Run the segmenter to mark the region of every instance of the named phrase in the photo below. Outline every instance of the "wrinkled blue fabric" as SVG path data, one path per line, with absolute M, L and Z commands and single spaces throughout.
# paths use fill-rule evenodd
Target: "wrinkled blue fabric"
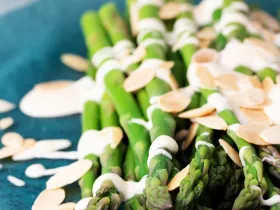
M 98 9 L 100 5 L 106 2 L 105 0 L 42 0 L 25 8 L 13 12 L 0 18 L 0 99 L 5 99 L 14 103 L 18 104 L 20 100 L 36 83 L 45 81 L 63 79 L 71 79 L 75 80 L 84 75 L 69 69 L 62 64 L 59 59 L 61 54 L 66 52 L 70 52 L 86 56 L 86 51 L 79 24 L 79 20 L 82 13 L 87 10 L 94 9 Z M 34 163 L 42 163 L 46 168 L 50 168 L 64 165 L 70 163 L 70 161 L 56 160 L 33 160 L 21 162 L 14 162 L 10 160 L 0 161 L 4 166 L 0 173 L 0 210 L 28 210 L 37 196 L 45 187 L 45 183 L 48 178 L 32 179 L 27 178 L 24 174 L 26 167 Z M 80 117 L 79 115 L 54 119 L 37 119 L 28 117 L 24 115 L 17 109 L 8 113 L 0 114 L 0 119 L 9 116 L 14 117 L 15 123 L 8 131 L 15 131 L 21 133 L 25 138 L 48 139 L 65 138 L 71 140 L 73 144 L 70 150 L 75 150 L 81 132 Z M 77 183 L 66 187 L 67 198 L 66 201 L 78 201 L 81 194 Z M 262 4 L 264 8 L 276 15 L 276 10 L 280 4 L 279 0 L 272 0 L 266 1 L 262 0 L 256 1 L 250 1 Z M 6 179 L 8 175 L 12 175 L 22 179 L 26 182 L 26 187 L 20 188 L 11 185 Z M 116 1 L 120 10 L 124 10 L 124 0 Z M 0 130 L 0 137 L 4 134 Z

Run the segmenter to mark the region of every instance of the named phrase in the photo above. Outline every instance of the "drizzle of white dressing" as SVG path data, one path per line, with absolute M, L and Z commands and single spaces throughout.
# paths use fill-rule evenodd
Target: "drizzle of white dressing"
M 269 54 L 255 46 L 240 42 L 241 41 L 235 40 L 230 40 L 223 51 L 221 51 L 220 56 L 220 64 L 228 69 L 233 70 L 237 67 L 241 66 L 245 66 L 252 70 L 256 72 L 264 69 L 265 68 L 269 67 L 277 71 L 280 71 L 280 67 L 279 65 L 275 60 L 275 56 L 273 56 Z
M 15 109 L 16 106 L 12 103 L 2 99 L 0 99 L 0 113 L 3 113 L 8 112 L 14 109 Z
M 160 7 L 164 4 L 164 1 L 162 0 L 139 0 L 136 4 L 138 10 L 139 10 L 143 7 L 149 5 L 153 6 Z
M 214 148 L 214 145 L 210 143 L 203 141 L 200 140 L 195 143 L 195 148 L 198 149 L 198 147 L 202 145 L 205 146 L 209 147 L 210 148 Z
M 176 38 L 178 38 L 183 32 L 187 32 L 192 33 L 196 31 L 197 30 L 197 26 L 196 23 L 192 20 L 188 18 L 181 18 L 177 20 L 176 21 L 174 24 L 174 30 L 173 32 Z
M 192 86 L 188 86 L 184 88 L 180 88 L 179 91 L 183 94 L 189 98 L 193 98 L 192 97 L 197 91 L 198 90 L 194 87 Z
M 228 130 L 233 131 L 235 134 L 241 125 L 238 123 L 235 124 L 233 124 L 228 126 Z
M 267 94 L 269 99 L 273 102 L 271 103 L 280 103 L 280 85 L 275 85 L 275 87 L 274 85 L 268 94 Z
M 276 194 L 278 195 L 274 195 L 268 199 L 266 200 L 262 198 L 264 197 L 260 197 L 261 204 L 267 206 L 272 206 L 277 203 L 280 203 L 280 195 Z
M 167 32 L 166 31 L 165 25 L 163 23 L 160 19 L 154 18 L 147 18 L 140 20 L 137 24 L 137 29 L 140 33 L 143 30 L 150 30 L 157 31 L 163 33 Z
M 36 158 L 45 159 L 60 159 L 77 160 L 79 157 L 78 152 L 76 151 L 56 151 L 52 152 L 46 153 L 36 155 Z
M 145 36 L 149 33 L 154 32 L 154 29 L 150 28 L 151 29 L 147 29 L 141 30 L 137 36 L 137 44 L 139 45 Z
M 202 0 L 194 9 L 194 16 L 196 21 L 199 25 L 203 25 L 210 24 L 212 21 L 212 16 L 215 10 L 216 10 L 223 7 L 224 0 Z
M 230 106 L 227 100 L 222 94 L 218 93 L 213 93 L 215 94 L 211 94 L 207 99 L 207 104 L 213 107 L 215 107 L 218 112 L 220 112 L 227 109 L 230 109 Z
M 118 42 L 114 45 L 113 50 L 114 53 L 117 59 L 119 59 L 123 57 L 127 52 L 131 52 L 134 48 L 134 44 L 129 40 L 122 40 Z
M 174 45 L 173 50 L 173 51 L 177 51 L 175 50 L 180 49 L 187 45 L 192 45 L 197 46 L 199 45 L 199 41 L 196 37 L 192 36 L 190 36 L 190 34 L 183 33 L 185 34 L 181 35 L 179 39 L 178 38 L 178 42 Z
M 89 203 L 92 198 L 93 197 L 88 197 L 86 198 L 81 199 L 77 204 L 76 203 L 75 210 L 85 210 L 87 207 Z
M 92 59 L 92 63 L 95 67 L 99 67 L 103 61 L 110 58 L 113 59 L 115 55 L 114 56 L 113 48 L 111 47 L 105 47 L 101 49 L 93 55 Z
M 151 38 L 147 38 L 149 39 L 144 39 L 146 40 L 142 41 L 140 45 L 146 48 L 147 47 L 151 45 L 158 45 L 162 46 L 166 51 L 167 47 L 165 41 L 161 40 L 163 39 Z
M 62 166 L 64 167 L 59 167 L 51 169 L 46 169 L 43 165 L 39 164 L 33 164 L 28 167 L 27 167 L 25 171 L 25 175 L 30 178 L 39 178 L 45 176 L 49 176 L 54 174 L 58 172 L 64 168 L 66 167 Z
M 249 146 L 243 146 L 239 151 L 239 156 L 243 167 L 247 166 L 246 165 L 245 158 L 244 156 L 247 149 L 251 149 L 251 147 Z
M 158 149 L 156 150 L 151 153 L 150 152 L 147 160 L 147 164 L 149 168 L 150 166 L 150 162 L 154 157 L 159 155 L 163 155 L 169 159 L 172 160 L 172 155 L 164 149 Z
M 101 186 L 104 181 L 108 180 L 112 181 L 112 182 L 116 188 L 123 196 L 124 201 L 125 201 L 131 198 L 135 195 L 138 194 L 142 194 L 145 188 L 145 182 L 147 178 L 147 176 L 145 176 L 138 182 L 130 181 L 126 181 L 116 174 L 112 173 L 107 173 L 98 177 L 94 183 L 92 190 L 94 196 L 95 196 L 97 191 L 99 190 Z
M 12 184 L 18 187 L 22 187 L 25 186 L 25 182 L 22 180 L 16 177 L 9 175 L 7 178 L 8 181 Z

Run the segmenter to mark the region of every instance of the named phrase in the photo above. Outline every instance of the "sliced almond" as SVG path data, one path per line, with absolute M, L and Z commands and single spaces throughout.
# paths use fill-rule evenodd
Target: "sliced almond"
M 224 90 L 232 90 L 234 91 L 239 90 L 237 80 L 238 82 L 238 77 L 236 75 L 228 73 L 229 74 L 223 74 L 215 78 L 215 85 L 220 88 Z
M 269 118 L 265 113 L 263 110 L 252 109 L 240 108 L 240 109 L 250 123 L 256 125 L 265 126 L 267 127 L 271 125 L 271 122 Z
M 226 130 L 227 128 L 227 123 L 220 117 L 216 115 L 212 115 L 208 116 L 200 117 L 196 118 L 196 122 L 209 128 L 216 130 Z
M 24 141 L 23 137 L 19 134 L 14 132 L 10 132 L 5 134 L 4 134 L 1 139 L 2 144 L 8 147 L 15 148 L 17 148 L 18 149 L 22 147 Z
M 212 49 L 206 48 L 208 49 L 201 49 L 199 50 L 193 55 L 192 60 L 195 64 L 205 64 L 217 62 L 219 55 L 217 51 Z
M 206 88 L 214 89 L 216 87 L 214 81 L 213 75 L 209 72 L 208 68 L 203 66 L 198 66 L 196 69 L 196 74 L 199 78 L 200 79 L 200 83 L 201 87 Z
M 5 100 L 1 99 L 0 100 L 0 113 L 3 113 L 8 112 L 14 109 L 15 109 L 15 105 Z
M 49 190 L 45 190 L 40 193 L 34 202 L 34 203 L 32 206 L 32 210 L 47 210 L 54 209 L 64 201 L 65 197 L 65 192 L 64 190 L 59 188 L 60 189 Z
M 120 143 L 123 138 L 123 132 L 121 128 L 119 127 L 107 127 L 103 129 L 102 129 L 101 133 L 106 136 L 105 138 L 110 140 L 110 144 L 112 149 L 115 149 Z
M 257 145 L 262 146 L 268 145 L 268 143 L 267 143 L 260 138 L 259 135 L 265 128 L 264 126 L 254 125 L 241 125 L 237 130 L 236 134 L 241 138 L 245 140 L 249 143 Z
M 180 142 L 186 139 L 188 135 L 188 133 L 189 133 L 187 129 L 182 129 L 178 131 L 175 135 L 174 139 L 178 142 Z
M 159 15 L 160 18 L 165 20 L 170 19 L 176 18 L 181 12 L 181 10 L 182 4 L 181 4 L 178 2 L 169 2 L 165 4 L 160 8 Z
M 280 75 L 279 73 L 276 77 L 276 84 L 278 84 L 279 86 L 280 82 Z
M 262 50 L 272 55 L 273 56 L 280 56 L 280 52 L 278 48 L 273 44 L 269 42 L 262 40 L 258 38 L 255 38 L 251 37 L 246 39 L 245 38 L 244 43 L 255 46 L 256 47 L 257 47 Z
M 189 165 L 175 175 L 168 184 L 168 191 L 172 191 L 179 187 L 181 182 L 189 173 L 190 169 L 189 170 Z
M 161 68 L 167 69 L 170 70 L 174 67 L 175 63 L 174 61 L 167 61 L 162 63 L 158 66 Z
M 262 89 L 258 88 L 249 88 L 237 94 L 234 98 L 235 102 L 241 107 L 248 108 L 254 107 L 264 103 L 266 99 L 266 97 L 265 93 Z
M 220 144 L 228 155 L 233 162 L 240 167 L 242 167 L 242 165 L 238 152 L 229 144 L 224 140 L 223 139 L 219 139 L 219 142 Z
M 89 171 L 92 165 L 92 163 L 90 160 L 82 159 L 83 160 L 79 160 L 67 166 L 62 169 L 48 180 L 46 184 L 46 188 L 49 189 L 55 189 L 63 187 L 74 182 L 78 180 L 88 171 Z
M 140 45 L 134 50 L 133 55 L 133 60 L 136 64 L 137 63 L 143 60 L 146 54 L 146 48 L 144 46 Z
M 213 113 L 215 111 L 215 107 L 210 106 L 206 105 L 203 106 L 195 109 L 189 110 L 178 115 L 178 117 L 183 118 L 194 118 L 203 116 Z
M 14 121 L 12 117 L 6 117 L 8 118 L 4 118 L 0 120 L 0 128 L 1 130 L 5 130 L 9 128 L 13 125 Z
M 262 88 L 262 85 L 259 78 L 257 78 L 259 77 L 255 75 L 253 76 L 248 76 L 249 78 L 249 80 L 254 87 L 257 88 Z
M 159 101 L 159 106 L 163 111 L 168 112 L 175 113 L 180 112 L 184 110 L 190 104 L 191 100 L 178 90 L 176 90 L 167 93 L 160 97 L 158 103 Z
M 154 71 L 151 69 L 140 69 L 142 70 L 137 70 L 133 72 L 129 75 L 124 82 L 124 89 L 128 92 L 133 92 L 145 87 L 155 76 L 155 71 Z
M 280 126 L 278 125 L 273 126 L 268 128 L 265 128 L 265 129 L 261 131 L 259 135 L 262 139 L 264 141 L 268 144 L 280 144 Z
M 19 149 L 17 148 L 6 147 L 2 147 L 0 150 L 0 160 L 6 158 L 10 157 L 17 153 L 18 151 L 19 153 Z
M 201 40 L 207 40 L 212 41 L 210 40 L 215 40 L 217 35 L 213 28 L 214 27 L 205 27 L 203 28 L 197 32 L 197 38 Z
M 182 146 L 182 150 L 185 151 L 194 140 L 196 135 L 199 124 L 197 123 L 192 123 L 189 129 L 188 135 L 185 141 L 183 142 Z
M 210 40 L 200 40 L 199 44 L 199 48 L 202 49 L 210 48 L 209 47 L 212 41 Z
M 275 85 L 273 81 L 270 77 L 266 77 L 263 81 L 262 83 L 262 87 L 263 89 L 266 93 L 267 94 L 271 91 L 274 86 Z
M 53 81 L 40 83 L 35 86 L 36 89 L 41 90 L 55 90 L 62 89 L 68 87 L 72 84 L 73 84 L 73 81 L 67 80 L 59 80 L 57 81 Z
M 88 70 L 89 66 L 87 59 L 84 58 L 78 55 L 67 53 L 68 54 L 63 54 L 61 57 L 61 61 L 64 65 L 68 66 L 68 67 L 80 72 L 86 72 Z
M 76 206 L 76 203 L 70 202 L 69 203 L 65 203 L 60 205 L 55 208 L 55 210 L 74 210 Z
M 272 16 L 268 13 L 262 10 L 256 10 L 251 13 L 251 15 L 254 20 L 258 20 L 259 21 L 265 26 L 270 29 L 274 31 L 278 31 L 280 30 L 280 26 L 277 20 Z
M 19 149 L 19 153 L 27 150 L 33 147 L 36 143 L 35 139 L 27 138 L 29 139 L 25 139 L 23 144 L 21 148 Z
M 179 86 L 177 81 L 174 75 L 170 74 L 169 77 L 170 77 L 169 80 L 169 84 L 172 90 L 178 90 Z

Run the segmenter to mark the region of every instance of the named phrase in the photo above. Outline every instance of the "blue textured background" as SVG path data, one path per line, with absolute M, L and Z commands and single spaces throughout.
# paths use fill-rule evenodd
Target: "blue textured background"
M 105 0 L 41 0 L 41 1 L 2 17 L 0 17 L 0 99 L 5 99 L 17 104 L 25 93 L 31 89 L 38 82 L 60 79 L 78 79 L 83 75 L 73 71 L 64 66 L 60 63 L 59 58 L 62 53 L 69 52 L 85 55 L 86 50 L 83 41 L 82 35 L 79 26 L 79 18 L 84 11 L 91 9 L 98 9 L 102 3 L 108 2 Z M 0 161 L 5 166 L 0 172 L 0 210 L 29 210 L 38 193 L 44 189 L 47 178 L 35 179 L 30 179 L 24 176 L 24 170 L 28 165 L 39 162 L 46 166 L 47 168 L 59 166 L 69 163 L 68 161 L 60 161 L 36 160 L 21 162 L 5 161 Z M 43 139 L 54 138 L 69 138 L 73 143 L 72 149 L 74 150 L 80 135 L 80 118 L 78 115 L 74 116 L 54 119 L 35 119 L 24 116 L 18 109 L 11 112 L 0 115 L 0 119 L 3 117 L 12 116 L 15 120 L 15 125 L 6 131 L 14 131 L 18 132 L 27 138 Z M 280 5 L 279 0 L 269 0 L 269 2 L 264 0 L 251 0 L 250 2 L 260 3 L 266 9 L 275 14 Z M 67 196 L 67 201 L 78 201 L 80 192 L 78 186 L 75 184 L 66 188 Z M 22 188 L 15 187 L 6 181 L 6 177 L 10 174 L 25 180 L 27 185 Z M 122 11 L 124 8 L 124 0 L 118 0 L 118 6 Z M 4 134 L 0 132 L 0 137 Z

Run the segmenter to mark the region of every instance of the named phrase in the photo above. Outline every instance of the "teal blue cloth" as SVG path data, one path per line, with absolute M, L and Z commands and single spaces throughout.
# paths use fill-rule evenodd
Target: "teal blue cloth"
M 45 81 L 61 79 L 79 79 L 83 74 L 71 70 L 61 64 L 59 58 L 62 53 L 70 52 L 86 56 L 86 51 L 79 25 L 79 20 L 82 13 L 87 10 L 92 9 L 98 9 L 105 0 L 41 0 L 41 1 L 0 18 L 0 98 L 18 104 L 23 95 L 32 88 L 36 83 Z M 25 177 L 24 172 L 27 166 L 34 163 L 41 163 L 48 168 L 60 166 L 70 163 L 69 161 L 55 160 L 56 161 L 44 160 L 34 160 L 22 162 L 14 162 L 10 160 L 0 161 L 5 167 L 0 171 L 0 210 L 29 210 L 38 193 L 44 189 L 47 178 L 31 179 Z M 36 119 L 25 116 L 17 109 L 13 111 L 5 114 L 0 114 L 0 119 L 9 116 L 13 117 L 15 121 L 15 125 L 7 130 L 18 132 L 27 138 L 44 139 L 65 138 L 71 140 L 73 144 L 70 149 L 75 150 L 81 132 L 80 115 L 54 119 Z M 66 201 L 78 201 L 80 193 L 77 183 L 66 187 L 67 197 Z M 270 0 L 268 1 L 260 0 L 255 2 L 262 3 L 265 9 L 269 9 L 274 15 L 279 7 L 279 0 Z M 16 187 L 7 182 L 6 177 L 9 175 L 13 175 L 26 181 L 26 186 L 22 188 Z M 124 0 L 119 0 L 118 3 L 120 10 L 124 10 Z M 1 132 L 0 137 L 4 134 Z

